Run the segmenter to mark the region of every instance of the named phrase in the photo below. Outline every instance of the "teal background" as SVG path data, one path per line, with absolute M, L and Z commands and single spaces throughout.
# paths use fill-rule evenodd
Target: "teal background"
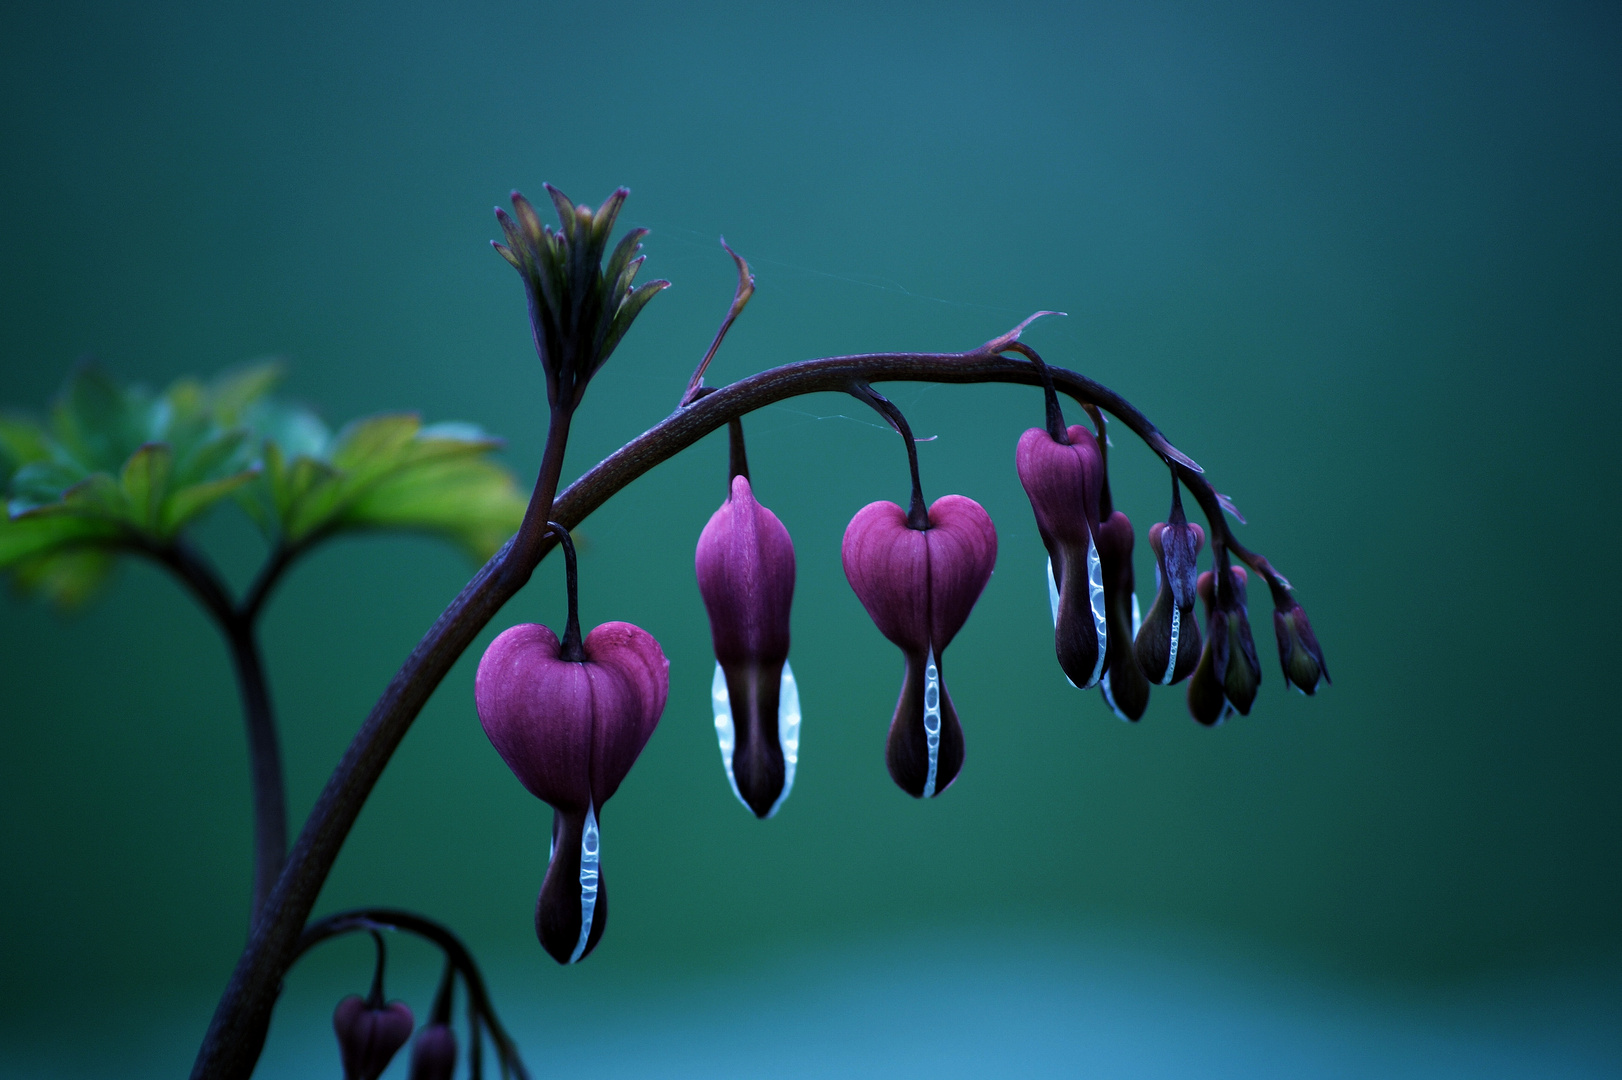
M 613 923 L 589 964 L 560 970 L 532 939 L 548 819 L 487 746 L 471 704 L 477 653 L 505 625 L 562 619 L 561 565 L 546 564 L 433 696 L 361 817 L 320 903 L 412 906 L 452 923 L 482 958 L 538 1076 L 586 1068 L 608 1075 L 1540 1075 L 1622 1075 L 1622 744 L 1614 686 L 1615 416 L 1622 321 L 1622 28 L 1609 5 L 823 5 L 206 5 L 8 4 L 0 20 L 0 403 L 39 411 L 80 355 L 150 385 L 271 353 L 289 358 L 288 392 L 335 422 L 392 408 L 478 422 L 510 439 L 505 458 L 528 484 L 544 437 L 543 390 L 516 277 L 488 248 L 491 205 L 547 181 L 594 205 L 620 183 L 634 190 L 623 220 L 650 227 L 648 274 L 671 279 L 590 391 L 566 463 L 570 478 L 669 412 L 727 305 L 733 277 L 719 234 L 753 262 L 760 289 L 711 370 L 712 384 L 797 358 L 854 351 L 966 349 L 1049 307 L 1026 340 L 1130 397 L 1246 511 L 1240 534 L 1294 580 L 1337 682 L 1314 701 L 1283 691 L 1262 595 L 1254 595 L 1265 682 L 1253 716 L 1207 732 L 1163 689 L 1136 727 L 1066 685 L 1053 661 L 1039 541 L 1013 470 L 1013 441 L 1041 417 L 1039 396 L 1013 387 L 892 387 L 919 434 L 925 492 L 978 498 L 999 526 L 999 569 L 947 660 L 969 760 L 945 798 L 917 805 L 889 783 L 881 751 L 901 667 L 843 582 L 837 545 L 856 508 L 907 494 L 897 440 L 848 399 L 813 396 L 747 421 L 757 494 L 790 528 L 800 559 L 793 656 L 806 712 L 799 777 L 779 818 L 759 824 L 734 802 L 720 771 L 706 697 L 712 665 L 691 546 L 726 489 L 723 438 L 659 467 L 584 524 L 582 618 L 637 621 L 672 660 L 671 700 L 660 728 L 603 820 Z M 249 879 L 246 762 L 226 654 L 196 607 L 155 569 L 129 564 L 107 595 L 75 617 L 0 598 L 0 1074 L 172 1076 L 184 1070 L 243 937 Z M 401 538 L 341 540 L 294 571 L 263 625 L 295 816 L 301 817 L 379 690 L 472 569 L 443 544 Z M 360 941 L 315 956 L 291 976 L 262 1075 L 337 1075 L 324 1016 L 369 970 Z M 1112 460 L 1116 496 L 1143 536 L 1165 513 L 1164 473 L 1121 431 Z M 202 536 L 238 583 L 262 551 L 246 522 L 223 512 Z M 401 943 L 394 990 L 425 1012 L 436 968 L 426 951 Z

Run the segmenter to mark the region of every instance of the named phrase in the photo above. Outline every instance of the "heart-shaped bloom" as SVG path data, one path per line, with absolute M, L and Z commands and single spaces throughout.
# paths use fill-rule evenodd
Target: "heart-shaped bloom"
M 1099 528 L 1100 494 L 1104 477 L 1104 462 L 1095 436 L 1079 424 L 1067 429 L 1068 444 L 1059 442 L 1046 430 L 1032 427 L 1021 436 L 1016 451 L 1016 468 L 1031 504 L 1042 540 L 1050 556 L 1049 589 L 1054 612 L 1056 651 L 1061 668 L 1073 685 L 1084 688 L 1099 682 L 1107 660 L 1107 622 L 1104 578 L 1096 535 Z
M 776 516 L 754 498 L 748 477 L 738 474 L 732 478 L 730 496 L 712 516 L 698 542 L 695 559 L 697 579 L 709 617 L 717 664 L 712 690 L 715 720 L 724 766 L 735 795 L 761 819 L 773 815 L 791 791 L 797 759 L 800 719 L 799 699 L 788 657 L 790 638 L 790 611 L 795 579 L 795 555 L 789 534 Z
M 1304 611 L 1291 596 L 1285 606 L 1275 607 L 1274 622 L 1282 669 L 1286 680 L 1306 695 L 1313 695 L 1320 685 L 1331 682 L 1320 646 Z
M 384 1004 L 379 993 L 369 998 L 351 994 L 340 1001 L 333 1014 L 333 1026 L 338 1041 L 345 1080 L 375 1080 L 382 1075 L 398 1050 L 408 1041 L 414 1026 L 414 1015 L 405 1003 L 397 1001 Z
M 594 628 L 582 643 L 583 661 L 562 658 L 559 640 L 549 628 L 535 624 L 516 625 L 498 636 L 481 658 L 474 691 L 480 720 L 492 744 L 525 788 L 553 807 L 552 855 L 536 908 L 536 930 L 543 947 L 560 963 L 574 963 L 593 950 L 606 924 L 607 908 L 599 857 L 599 814 L 632 766 L 660 719 L 668 693 L 668 661 L 652 636 L 632 624 L 611 621 Z
M 1201 637 L 1194 613 L 1197 591 L 1197 556 L 1204 542 L 1204 533 L 1201 527 L 1184 519 L 1179 505 L 1174 504 L 1171 521 L 1151 526 L 1149 538 L 1156 560 L 1157 595 L 1136 636 L 1134 651 L 1141 669 L 1150 680 L 1163 685 L 1171 685 L 1192 675 L 1200 657 Z
M 1098 532 L 1098 546 L 1101 564 L 1108 629 L 1105 670 L 1099 684 L 1102 695 L 1110 709 L 1123 720 L 1136 721 L 1145 713 L 1151 687 L 1136 659 L 1132 636 L 1137 632 L 1138 612 L 1131 555 L 1134 544 L 1134 532 L 1127 515 L 1115 510 L 1102 523 Z
M 1246 571 L 1240 567 L 1229 567 L 1229 587 L 1221 588 L 1213 572 L 1201 573 L 1196 587 L 1207 611 L 1206 641 L 1188 689 L 1188 703 L 1191 715 L 1200 723 L 1210 726 L 1220 723 L 1234 712 L 1247 716 L 1261 682 L 1261 673 L 1246 610 Z
M 906 663 L 904 682 L 889 731 L 886 759 L 891 776 L 905 792 L 926 799 L 946 789 L 960 772 L 964 756 L 963 733 L 940 670 L 942 653 L 963 625 L 994 569 L 997 549 L 997 535 L 990 518 L 977 502 L 962 496 L 948 494 L 929 506 L 926 529 L 909 528 L 907 512 L 892 502 L 872 502 L 856 514 L 843 534 L 842 561 L 848 581 L 881 633 L 904 652 Z

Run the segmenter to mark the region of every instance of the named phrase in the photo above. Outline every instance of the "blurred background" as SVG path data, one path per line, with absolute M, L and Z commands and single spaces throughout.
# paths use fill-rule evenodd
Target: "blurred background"
M 1014 440 L 1042 417 L 1039 394 L 1011 387 L 891 387 L 919 435 L 925 492 L 978 498 L 1000 529 L 999 568 L 945 666 L 969 746 L 961 780 L 939 801 L 917 804 L 889 782 L 881 750 L 902 667 L 843 582 L 837 545 L 860 505 L 907 495 L 898 440 L 850 400 L 813 396 L 747 420 L 756 493 L 791 529 L 800 559 L 793 659 L 805 713 L 798 781 L 778 818 L 758 823 L 731 796 L 719 764 L 707 698 L 713 660 L 692 570 L 693 542 L 726 491 L 724 435 L 659 468 L 584 523 L 582 619 L 636 621 L 664 643 L 673 679 L 663 724 L 602 821 L 613 921 L 589 963 L 562 970 L 535 943 L 531 921 L 550 819 L 490 750 L 473 712 L 472 675 L 483 644 L 508 624 L 563 619 L 561 563 L 551 559 L 453 670 L 416 723 L 349 840 L 318 910 L 365 904 L 419 908 L 466 936 L 537 1077 L 590 1068 L 595 1075 L 1604 1076 L 1622 1074 L 1622 736 L 1614 693 L 1614 442 L 1622 306 L 1622 19 L 1606 4 L 861 5 L 134 4 L 8 4 L 0 20 L 0 405 L 40 412 L 79 357 L 153 386 L 271 354 L 290 364 L 284 390 L 335 422 L 392 409 L 486 425 L 527 487 L 543 443 L 544 395 L 517 276 L 489 250 L 492 205 L 549 181 L 593 205 L 622 183 L 634 191 L 621 221 L 649 227 L 647 276 L 671 278 L 589 393 L 565 468 L 567 480 L 670 412 L 732 295 L 722 233 L 756 268 L 759 291 L 710 371 L 712 385 L 791 359 L 856 351 L 967 349 L 1050 307 L 1027 341 L 1128 395 L 1246 512 L 1240 534 L 1292 579 L 1326 649 L 1335 686 L 1311 700 L 1283 689 L 1264 594 L 1252 596 L 1265 680 L 1253 715 L 1204 731 L 1166 688 L 1134 726 L 1067 685 L 1054 662 L 1039 540 L 1012 465 Z M 240 716 L 225 651 L 193 603 L 152 567 L 129 564 L 102 598 L 70 617 L 10 595 L 0 603 L 0 1074 L 21 1077 L 183 1074 L 246 932 L 250 823 Z M 296 823 L 394 669 L 473 568 L 434 540 L 360 538 L 325 547 L 286 581 L 263 626 Z M 338 995 L 366 989 L 369 945 L 330 945 L 290 976 L 260 1075 L 338 1075 L 327 1016 Z M 1145 532 L 1166 514 L 1164 471 L 1122 430 L 1111 459 L 1117 502 L 1137 523 L 1141 599 L 1153 583 Z M 253 528 L 229 508 L 205 523 L 201 537 L 239 584 L 263 552 Z M 425 1014 L 438 968 L 428 950 L 400 941 L 389 988 Z

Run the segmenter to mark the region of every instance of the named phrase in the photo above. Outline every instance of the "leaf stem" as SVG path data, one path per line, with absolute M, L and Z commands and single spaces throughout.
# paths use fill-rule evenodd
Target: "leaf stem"
M 287 848 L 287 823 L 285 784 L 278 733 L 255 625 L 264 595 L 277 574 L 262 571 L 259 580 L 265 583 L 265 590 L 254 589 L 258 599 L 254 605 L 234 605 L 220 575 L 201 554 L 180 539 L 159 546 L 136 536 L 125 541 L 133 548 L 171 571 L 194 596 L 216 624 L 230 652 L 243 709 L 249 755 L 254 823 L 254 867 L 250 906 L 250 923 L 255 920 L 283 867 Z M 291 556 L 278 560 L 276 554 L 266 563 L 266 570 L 279 561 L 284 569 Z

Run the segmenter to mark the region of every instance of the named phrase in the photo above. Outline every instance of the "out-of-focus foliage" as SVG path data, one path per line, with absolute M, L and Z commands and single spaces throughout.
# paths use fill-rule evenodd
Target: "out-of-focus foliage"
M 392 414 L 354 421 L 335 434 L 309 409 L 267 396 L 282 374 L 278 364 L 262 363 L 225 373 L 210 383 L 184 378 L 160 394 L 116 382 L 95 366 L 82 366 L 70 377 L 44 422 L 16 414 L 0 415 L 0 483 L 8 512 L 0 521 L 0 566 L 22 588 L 68 606 L 83 602 L 103 583 L 118 551 L 162 547 L 224 499 L 238 502 L 275 546 L 300 547 L 351 529 L 423 530 L 453 540 L 477 560 L 489 557 L 517 527 L 526 504 L 509 473 L 488 456 L 501 443 L 469 424 L 423 425 L 414 414 Z

